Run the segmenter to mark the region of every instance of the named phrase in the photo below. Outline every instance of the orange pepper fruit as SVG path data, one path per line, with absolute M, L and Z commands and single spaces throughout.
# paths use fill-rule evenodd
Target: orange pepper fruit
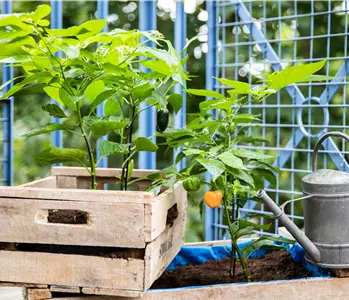
M 223 195 L 221 191 L 219 190 L 214 191 L 210 190 L 206 192 L 204 196 L 204 200 L 207 206 L 208 206 L 212 208 L 216 208 L 220 206 L 222 202 Z

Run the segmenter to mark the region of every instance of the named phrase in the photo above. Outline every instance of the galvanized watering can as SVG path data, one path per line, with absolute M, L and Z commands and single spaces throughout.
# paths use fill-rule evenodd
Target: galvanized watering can
M 313 173 L 302 178 L 304 197 L 288 201 L 279 207 L 273 201 L 264 190 L 259 190 L 258 195 L 274 215 L 288 230 L 292 235 L 302 246 L 306 251 L 306 258 L 308 262 L 319 266 L 333 269 L 340 268 L 349 268 L 349 173 L 333 170 L 322 169 L 316 170 L 317 158 L 317 154 L 320 146 L 325 139 L 330 136 L 342 137 L 349 142 L 349 136 L 339 132 L 329 132 L 321 137 L 316 144 L 314 149 L 312 163 Z M 293 201 L 299 200 L 304 200 L 304 216 L 305 234 L 292 222 L 284 212 L 285 205 Z

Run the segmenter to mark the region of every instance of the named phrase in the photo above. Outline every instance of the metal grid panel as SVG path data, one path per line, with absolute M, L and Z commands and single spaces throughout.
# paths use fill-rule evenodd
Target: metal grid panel
M 211 55 L 215 65 L 208 73 L 257 85 L 263 73 L 282 69 L 287 66 L 303 63 L 308 63 L 328 59 L 323 74 L 335 77 L 332 81 L 302 84 L 291 86 L 259 104 L 253 104 L 246 107 L 246 112 L 260 115 L 262 121 L 259 127 L 248 128 L 250 134 L 255 134 L 270 141 L 270 143 L 259 146 L 245 145 L 241 147 L 279 155 L 274 164 L 282 169 L 276 187 L 269 187 L 266 182 L 266 190 L 279 205 L 290 198 L 295 198 L 301 195 L 301 178 L 311 172 L 311 160 L 312 150 L 316 141 L 324 132 L 333 130 L 345 132 L 348 127 L 346 118 L 348 105 L 346 99 L 349 91 L 346 77 L 349 73 L 348 44 L 348 27 L 349 1 L 218 1 L 211 4 L 209 12 L 214 20 L 208 24 L 211 43 L 215 42 L 214 50 Z M 319 160 L 321 168 L 334 168 L 349 172 L 349 167 L 345 159 L 349 148 L 344 142 L 336 139 L 328 139 L 323 145 Z M 206 238 L 219 239 L 225 235 L 225 227 L 221 208 L 206 213 L 206 218 L 209 222 L 206 226 Z M 287 212 L 295 222 L 302 226 L 302 207 L 298 204 L 293 203 Z M 241 212 L 264 211 L 264 206 L 258 206 L 253 202 L 248 202 Z M 208 86 L 223 92 L 225 87 L 211 82 Z M 278 224 L 274 224 L 276 232 Z

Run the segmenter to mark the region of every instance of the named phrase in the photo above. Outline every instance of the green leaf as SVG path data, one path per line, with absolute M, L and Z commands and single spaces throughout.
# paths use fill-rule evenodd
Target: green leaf
M 252 172 L 251 176 L 252 176 L 254 183 L 255 190 L 263 189 L 264 187 L 264 182 L 263 178 Z
M 145 151 L 154 152 L 158 150 L 158 146 L 151 141 L 150 139 L 143 137 L 139 137 L 134 141 L 136 148 L 136 150 L 139 151 Z
M 265 230 L 270 230 L 271 226 L 273 225 L 272 223 L 266 224 L 260 224 L 248 221 L 243 219 L 239 219 L 239 228 L 253 227 L 254 228 Z
M 211 110 L 220 109 L 228 111 L 231 111 L 232 107 L 235 103 L 235 101 L 227 101 L 224 99 L 220 100 L 209 100 L 201 102 L 199 105 L 201 113 L 202 114 L 206 114 L 206 112 Z
M 269 240 L 263 239 L 257 239 L 259 240 L 255 241 L 250 244 L 243 247 L 242 250 L 245 256 L 250 255 L 260 249 L 264 248 L 271 249 L 280 250 L 285 248 L 284 246 L 275 244 L 274 242 Z
M 73 26 L 66 29 L 49 29 L 47 30 L 50 35 L 53 35 L 63 37 L 76 37 L 81 41 L 83 41 L 89 37 L 97 34 L 103 30 L 106 24 L 106 20 L 90 20 L 78 26 Z
M 212 180 L 215 181 L 219 175 L 220 175 L 225 171 L 225 167 L 223 163 L 217 160 L 203 158 L 199 157 L 201 158 L 196 158 L 196 161 L 200 163 L 201 165 L 205 167 L 212 177 Z
M 232 168 L 228 168 L 227 171 L 231 174 L 233 175 L 240 180 L 244 181 L 246 183 L 252 187 L 254 187 L 254 181 L 251 175 L 247 172 L 245 170 Z
M 96 99 L 94 100 L 90 109 L 90 112 L 92 112 L 102 103 L 113 95 L 117 91 L 113 90 L 107 90 L 98 95 Z
M 218 156 L 218 157 L 223 163 L 232 168 L 243 168 L 243 163 L 241 159 L 237 157 L 229 151 L 226 151 Z
M 90 126 L 90 129 L 94 135 L 96 139 L 98 139 L 103 136 L 107 134 L 111 131 L 121 129 L 125 127 L 129 124 L 129 122 L 123 121 L 114 121 L 114 118 L 110 117 L 111 118 L 100 118 L 96 117 Z M 92 120 L 92 118 L 89 119 Z
M 42 5 L 37 6 L 35 11 L 32 15 L 33 19 L 36 21 L 40 20 L 44 18 L 50 14 L 51 12 L 51 7 L 49 5 L 44 4 Z
M 185 158 L 185 153 L 184 155 L 183 151 L 180 151 L 177 155 L 175 161 L 176 165 L 177 164 L 184 158 Z
M 294 83 L 301 82 L 321 69 L 326 64 L 327 60 L 325 60 L 318 62 L 309 64 L 293 66 L 294 67 L 289 67 L 277 73 L 272 74 L 267 76 L 266 81 L 269 89 L 273 89 L 277 91 L 289 85 Z
M 306 82 L 317 81 L 315 82 L 324 81 L 329 81 L 334 79 L 337 78 L 333 76 L 319 75 L 312 75 L 310 76 L 309 76 L 303 79 L 302 82 Z
M 66 128 L 67 127 L 63 124 L 57 123 L 51 123 L 35 129 L 34 129 L 23 135 L 23 137 L 30 137 L 43 134 L 49 133 L 60 130 L 65 130 Z
M 185 156 L 198 155 L 207 155 L 207 152 L 203 150 L 192 148 L 188 149 L 186 149 L 182 151 L 185 155 Z
M 225 97 L 219 93 L 215 91 L 208 90 L 202 89 L 187 89 L 186 92 L 192 95 L 208 97 L 212 98 L 221 99 Z
M 234 90 L 227 91 L 231 94 L 247 94 L 251 93 L 252 89 L 250 85 L 247 83 L 238 81 L 230 80 L 223 78 L 214 78 L 223 84 L 234 88 Z
M 275 158 L 275 156 L 262 154 L 258 152 L 244 149 L 231 149 L 230 151 L 236 156 L 243 158 L 259 160 L 267 160 L 273 158 Z
M 293 239 L 289 239 L 279 236 L 268 236 L 267 235 L 260 237 L 259 241 L 260 240 L 268 240 L 276 242 L 279 242 L 287 244 L 295 244 L 296 242 L 297 241 Z
M 255 168 L 251 171 L 256 175 L 261 177 L 268 181 L 272 186 L 276 186 L 277 182 L 276 177 L 273 172 L 267 169 L 259 168 Z
M 32 61 L 38 70 L 50 69 L 51 67 L 51 62 L 50 57 L 44 56 L 34 56 L 30 59 L 32 59 Z
M 146 82 L 143 82 L 134 87 L 133 91 L 132 92 L 132 97 L 135 99 L 142 100 L 146 98 L 151 95 L 153 91 L 153 87 L 151 85 L 149 81 L 144 81 Z
M 85 163 L 85 160 L 87 156 L 87 152 L 84 151 L 79 149 L 69 148 L 59 148 L 52 146 L 40 152 L 34 159 L 37 163 L 44 165 L 49 165 L 58 163 L 71 162 Z
M 281 171 L 279 167 L 278 169 L 278 167 L 263 161 L 259 161 L 257 160 L 255 161 L 254 161 L 249 162 L 257 168 L 261 168 L 271 170 L 273 172 L 280 173 Z
M 78 58 L 80 54 L 80 51 L 78 46 L 71 45 L 63 43 L 58 47 L 64 52 L 66 58 L 69 59 L 71 59 Z
M 261 120 L 257 117 L 250 114 L 241 114 L 234 117 L 234 122 L 235 124 L 239 124 L 250 123 L 254 121 L 259 121 Z
M 165 61 L 161 60 L 148 60 L 144 61 L 141 61 L 140 64 L 147 68 L 167 76 L 171 76 L 172 72 L 171 73 L 171 68 L 167 65 Z
M 110 155 L 124 155 L 129 153 L 129 148 L 130 144 L 123 144 L 107 141 L 109 140 L 103 140 L 99 145 L 99 152 L 102 158 Z
M 67 118 L 66 114 L 64 112 L 58 105 L 54 104 L 46 104 L 42 106 L 42 109 L 47 112 L 48 112 L 50 116 L 52 116 L 56 118 Z
M 61 88 L 62 89 L 53 89 L 52 92 L 55 92 L 51 95 L 57 97 L 56 93 L 58 92 L 58 97 L 60 101 L 59 103 L 65 104 L 64 105 L 73 110 L 76 111 L 76 100 L 80 101 L 82 99 L 81 96 L 77 98 L 76 97 L 69 94 L 65 89 Z M 55 98 L 51 97 L 52 98 L 57 101 Z M 48 92 L 45 89 L 46 93 Z
M 244 215 L 244 219 L 255 218 L 255 217 L 268 219 L 269 220 L 275 220 L 275 219 L 274 215 L 270 214 L 262 213 L 258 213 L 250 212 L 252 213 L 247 213 Z
M 171 94 L 167 99 L 168 102 L 172 107 L 175 113 L 177 114 L 182 107 L 183 103 L 183 98 L 181 94 Z
M 63 105 L 63 103 L 60 97 L 60 88 L 58 87 L 53 87 L 49 86 L 51 87 L 46 87 L 43 89 L 48 96 L 60 104 Z
M 26 77 L 26 75 L 22 75 L 22 76 L 15 77 L 3 83 L 0 87 L 0 91 L 1 91 L 7 86 L 16 80 L 20 78 Z
M 104 107 L 104 111 L 106 116 L 115 116 L 121 109 L 120 105 L 119 105 L 118 101 L 112 98 L 109 98 L 106 102 Z
M 235 234 L 235 239 L 238 239 L 244 236 L 250 235 L 254 234 L 254 227 L 250 226 L 251 227 L 247 227 L 237 230 Z
M 85 93 L 87 99 L 92 103 L 96 100 L 97 96 L 101 94 L 105 89 L 105 85 L 103 81 L 101 80 L 96 80 L 89 84 L 84 93 Z

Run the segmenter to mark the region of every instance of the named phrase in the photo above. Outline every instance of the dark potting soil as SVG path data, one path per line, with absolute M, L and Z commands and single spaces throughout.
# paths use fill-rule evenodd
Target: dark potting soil
M 48 223 L 69 224 L 87 224 L 88 217 L 88 213 L 83 211 L 75 210 L 49 210 L 48 213 Z
M 127 259 L 131 258 L 136 259 L 144 259 L 145 249 L 118 248 L 112 247 L 85 246 L 65 245 L 38 244 L 37 244 L 20 243 L 15 245 L 14 251 L 35 252 L 49 253 L 64 254 L 70 254 L 79 255 L 94 256 L 103 257 L 115 259 Z
M 239 263 L 237 263 L 235 277 L 233 280 L 230 276 L 230 258 L 226 258 L 218 261 L 211 261 L 198 265 L 192 265 L 181 267 L 175 270 L 165 271 L 159 279 L 153 283 L 152 289 L 174 288 L 181 287 L 231 283 L 236 282 L 246 282 L 243 272 Z M 259 258 L 249 259 L 247 263 L 249 271 L 251 275 L 251 280 L 259 282 L 263 281 L 280 280 L 285 280 L 309 277 L 311 276 L 311 272 L 306 271 L 303 266 L 296 264 L 292 259 L 289 253 L 283 250 L 284 251 L 273 252 L 265 255 Z

